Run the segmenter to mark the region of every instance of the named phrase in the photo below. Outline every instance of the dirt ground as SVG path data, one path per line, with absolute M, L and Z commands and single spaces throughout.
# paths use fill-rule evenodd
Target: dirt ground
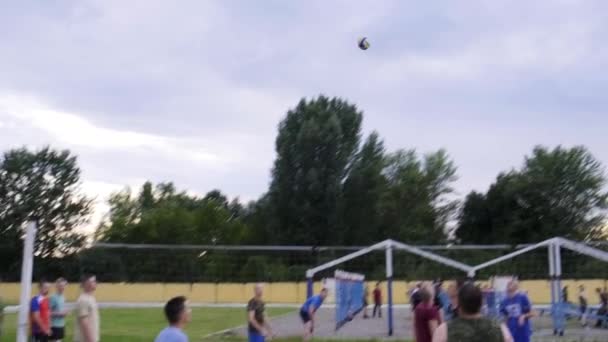
M 406 308 L 398 308 L 394 310 L 394 332 L 392 338 L 388 338 L 388 325 L 385 308 L 383 318 L 365 319 L 360 315 L 337 331 L 335 331 L 335 311 L 332 307 L 319 310 L 315 330 L 315 336 L 324 339 L 366 339 L 389 340 L 393 339 L 406 340 L 412 340 L 412 318 L 410 310 Z M 579 322 L 573 321 L 568 322 L 568 326 L 565 337 L 561 338 L 554 337 L 551 319 L 548 315 L 533 319 L 533 341 L 551 342 L 555 341 L 566 342 L 575 341 L 608 342 L 608 329 L 582 328 Z M 278 336 L 287 337 L 300 336 L 303 329 L 298 313 L 294 312 L 272 320 L 272 326 Z M 232 335 L 247 336 L 246 328 L 238 328 L 228 333 Z

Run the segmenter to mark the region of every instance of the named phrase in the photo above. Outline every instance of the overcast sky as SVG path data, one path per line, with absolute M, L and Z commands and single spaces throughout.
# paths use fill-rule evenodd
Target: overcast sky
M 21 146 L 69 148 L 79 156 L 85 191 L 98 199 L 98 215 L 108 207 L 101 205 L 110 193 L 127 185 L 138 186 L 144 181 L 174 181 L 179 188 L 202 194 L 215 188 L 245 200 L 255 199 L 267 189 L 274 153 L 274 142 L 278 120 L 303 97 L 314 97 L 321 93 L 346 98 L 365 112 L 364 131 L 378 130 L 389 149 L 414 148 L 424 153 L 445 147 L 459 167 L 458 195 L 463 196 L 472 189 L 485 190 L 500 171 L 519 166 L 534 145 L 585 145 L 608 166 L 608 117 L 604 111 L 608 106 L 608 1 L 584 0 L 488 1 L 321 0 L 291 1 L 275 0 L 167 1 L 77 0 L 71 1 L 3 0 L 0 12 L 0 150 Z M 368 36 L 372 47 L 364 53 L 356 48 L 357 37 Z

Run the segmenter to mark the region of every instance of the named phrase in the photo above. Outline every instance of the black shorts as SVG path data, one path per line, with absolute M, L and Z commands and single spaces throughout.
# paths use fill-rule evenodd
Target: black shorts
M 48 342 L 49 340 L 49 336 L 43 333 L 41 334 L 33 334 L 31 341 L 34 342 Z
M 303 310 L 300 311 L 300 316 L 303 323 L 305 324 L 311 321 L 311 318 L 309 313 Z
M 52 327 L 52 334 L 50 338 L 48 339 L 53 340 L 61 340 L 64 338 L 65 334 L 65 328 L 61 327 Z

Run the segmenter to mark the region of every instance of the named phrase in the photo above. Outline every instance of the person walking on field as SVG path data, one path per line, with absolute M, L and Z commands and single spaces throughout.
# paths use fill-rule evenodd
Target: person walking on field
M 499 324 L 492 320 L 483 317 L 481 312 L 483 301 L 483 293 L 481 289 L 473 284 L 467 283 L 461 287 L 458 293 L 459 311 L 459 316 L 451 321 L 440 325 L 433 336 L 432 342 L 513 342 L 511 335 L 507 327 L 503 324 Z
M 527 295 L 519 291 L 519 284 L 517 280 L 511 280 L 507 287 L 507 297 L 502 303 L 500 309 L 501 314 L 505 316 L 507 320 L 507 326 L 513 338 L 513 342 L 529 342 L 531 337 L 531 327 L 530 320 L 533 316 L 532 307 L 531 303 Z
M 49 337 L 51 336 L 50 317 L 51 319 L 48 295 L 50 287 L 50 284 L 44 280 L 41 280 L 39 286 L 39 294 L 32 298 L 30 305 L 31 327 L 32 342 L 45 342 L 49 341 Z
M 377 313 L 379 318 L 382 318 L 382 292 L 380 288 L 380 282 L 378 282 L 375 287 L 373 291 L 374 306 L 373 311 L 373 318 L 375 318 Z
M 366 284 L 364 287 L 362 302 L 363 308 L 363 317 L 364 319 L 368 319 L 369 318 L 368 311 L 369 301 L 368 303 L 369 292 L 369 288 Z
M 254 291 L 254 297 L 249 302 L 247 306 L 248 330 L 249 342 L 265 342 L 267 337 L 270 339 L 274 336 L 265 311 L 265 304 L 263 300 L 263 284 L 256 284 Z
M 583 327 L 587 327 L 587 322 L 586 318 L 587 316 L 588 300 L 585 289 L 584 285 L 580 285 L 579 288 L 579 310 L 581 314 L 580 322 Z
M 50 297 L 51 321 L 51 326 L 52 334 L 49 341 L 54 341 L 61 342 L 64 337 L 65 333 L 65 317 L 69 314 L 65 307 L 65 301 L 64 292 L 67 285 L 67 281 L 63 278 L 59 278 L 56 282 L 56 293 Z
M 188 342 L 188 336 L 182 331 L 191 320 L 191 310 L 188 305 L 186 297 L 181 296 L 170 299 L 164 307 L 164 312 L 169 325 L 159 333 L 154 342 Z
M 328 294 L 328 288 L 323 288 L 319 295 L 313 296 L 307 299 L 300 309 L 300 316 L 303 323 L 304 327 L 303 341 L 309 341 L 312 337 L 314 329 L 315 317 L 317 311 L 321 306 L 326 298 Z
M 608 323 L 608 319 L 605 317 L 608 317 L 608 292 L 604 291 L 601 290 L 603 289 L 598 288 L 597 287 L 596 292 L 599 297 L 600 301 L 600 306 L 597 312 L 597 316 L 601 317 L 597 320 L 595 327 L 598 328 L 604 327 Z
M 414 311 L 414 322 L 415 342 L 431 342 L 433 335 L 437 328 L 440 322 L 440 314 L 438 309 L 434 304 L 434 292 L 432 286 L 424 286 L 417 292 L 419 293 L 421 302 L 417 305 Z
M 82 277 L 81 286 L 82 292 L 76 303 L 74 312 L 75 318 L 74 342 L 100 342 L 100 324 L 98 306 L 94 296 L 97 286 L 96 276 L 92 275 L 86 275 Z

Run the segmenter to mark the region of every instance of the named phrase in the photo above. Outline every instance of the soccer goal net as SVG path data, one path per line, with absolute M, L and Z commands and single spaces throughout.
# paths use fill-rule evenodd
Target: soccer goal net
M 336 270 L 331 284 L 327 284 L 329 289 L 333 285 L 336 307 L 336 331 L 345 324 L 350 321 L 364 309 L 364 305 L 367 305 L 365 295 L 365 283 L 364 285 L 365 275 Z

